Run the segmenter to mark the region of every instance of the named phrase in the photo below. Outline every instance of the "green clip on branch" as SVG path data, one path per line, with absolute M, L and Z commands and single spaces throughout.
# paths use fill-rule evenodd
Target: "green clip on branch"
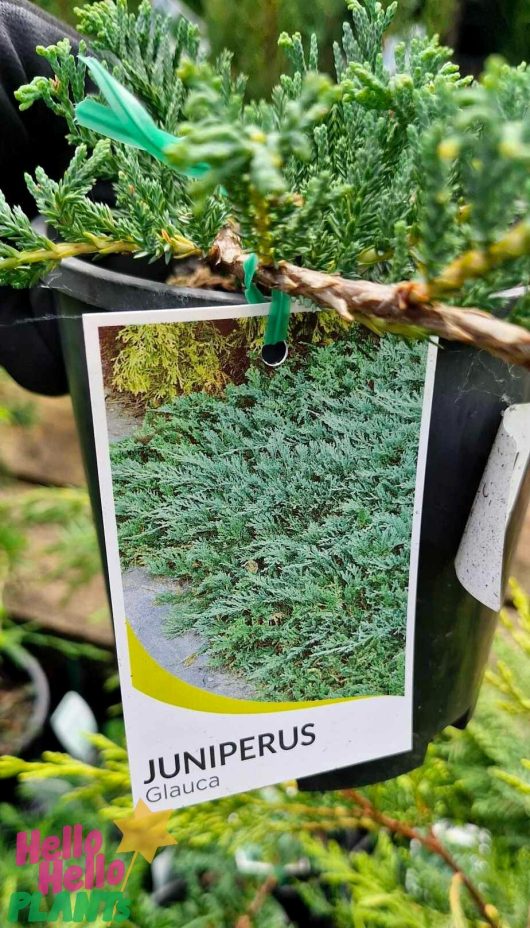
M 97 59 L 80 56 L 108 104 L 104 105 L 91 98 L 87 98 L 76 106 L 76 119 L 79 124 L 106 137 L 147 152 L 153 157 L 176 170 L 168 155 L 168 150 L 180 142 L 179 138 L 159 128 L 150 115 L 134 95 L 121 85 Z M 188 177 L 202 177 L 210 168 L 205 164 L 198 164 L 186 171 Z
M 159 128 L 150 115 L 134 95 L 121 85 L 97 59 L 81 57 L 106 101 L 108 107 L 91 98 L 84 99 L 76 108 L 76 119 L 79 124 L 104 136 L 147 152 L 153 157 L 175 169 L 168 154 L 169 149 L 180 141 L 177 137 Z M 290 312 L 290 297 L 278 290 L 273 290 L 262 353 L 264 363 L 272 367 L 280 366 L 286 360 L 288 353 L 288 331 Z M 262 303 L 267 302 L 253 281 L 258 264 L 257 255 L 251 254 L 245 262 L 245 292 L 248 303 Z M 186 171 L 187 176 L 200 177 L 209 170 L 208 164 L 198 164 Z
M 280 290 L 273 290 L 262 352 L 262 358 L 265 364 L 270 367 L 278 367 L 284 363 L 288 355 L 288 334 L 291 304 L 291 298 Z M 258 265 L 258 259 L 256 253 L 251 253 L 245 261 L 244 266 L 245 297 L 249 303 L 258 304 L 268 302 L 254 282 L 254 278 Z

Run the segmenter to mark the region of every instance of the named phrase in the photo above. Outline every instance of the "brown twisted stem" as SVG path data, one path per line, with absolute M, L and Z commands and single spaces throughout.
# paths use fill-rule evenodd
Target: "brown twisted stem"
M 255 896 L 244 915 L 240 916 L 235 924 L 235 928 L 252 928 L 255 916 L 258 914 L 269 896 L 275 890 L 277 883 L 277 879 L 274 875 L 270 875 L 258 889 Z
M 519 326 L 499 319 L 490 314 L 474 308 L 459 308 L 431 300 L 428 288 L 420 282 L 406 282 L 395 284 L 382 284 L 364 280 L 352 280 L 301 267 L 282 261 L 276 266 L 259 265 L 255 278 L 257 283 L 270 289 L 279 289 L 293 297 L 306 298 L 323 308 L 332 309 L 348 320 L 359 322 L 377 331 L 408 335 L 429 335 L 474 346 L 513 364 L 530 369 L 530 332 Z M 219 235 L 210 252 L 209 261 L 243 281 L 245 255 L 235 228 L 226 227 Z

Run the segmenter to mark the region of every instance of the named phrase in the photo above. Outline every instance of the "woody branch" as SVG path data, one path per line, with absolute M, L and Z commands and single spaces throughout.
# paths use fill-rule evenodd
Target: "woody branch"
M 402 837 L 410 841 L 416 840 L 428 851 L 439 856 L 460 880 L 467 890 L 485 921 L 490 928 L 502 928 L 498 912 L 492 905 L 488 904 L 477 887 L 463 871 L 453 857 L 439 840 L 431 829 L 426 834 L 402 821 L 391 817 L 381 812 L 364 796 L 356 790 L 343 790 L 343 795 L 354 803 L 364 817 L 394 834 Z
M 323 308 L 335 310 L 344 318 L 386 331 L 401 334 L 423 334 L 463 343 L 485 350 L 511 364 L 517 364 L 530 370 L 530 332 L 519 326 L 499 319 L 490 314 L 474 308 L 459 308 L 442 303 L 434 299 L 428 287 L 420 282 L 404 282 L 396 284 L 383 284 L 359 279 L 353 280 L 305 268 L 283 261 L 276 266 L 260 265 L 256 273 L 256 282 L 264 287 L 281 290 L 293 297 L 306 298 Z M 210 252 L 209 261 L 243 281 L 245 255 L 235 228 L 227 227 L 218 236 Z

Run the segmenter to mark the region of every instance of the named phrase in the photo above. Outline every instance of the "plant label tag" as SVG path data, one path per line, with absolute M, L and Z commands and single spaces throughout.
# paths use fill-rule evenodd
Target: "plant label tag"
M 510 559 L 510 543 L 514 533 L 510 531 L 510 524 L 514 518 L 519 522 L 530 496 L 530 402 L 510 406 L 505 412 L 471 511 L 455 562 L 456 573 L 462 585 L 478 600 L 494 611 L 501 610 Z
M 291 319 L 289 358 L 283 366 L 270 370 L 261 361 L 260 348 L 267 305 L 87 314 L 83 319 L 105 539 L 134 801 L 143 800 L 154 810 L 178 808 L 295 778 L 302 778 L 407 752 L 412 748 L 414 637 L 423 492 L 437 350 L 436 346 L 375 337 L 330 315 L 295 310 Z

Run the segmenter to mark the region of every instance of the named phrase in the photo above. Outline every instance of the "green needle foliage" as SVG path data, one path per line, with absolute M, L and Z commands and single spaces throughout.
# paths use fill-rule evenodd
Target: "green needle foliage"
M 450 869 L 439 857 L 421 847 L 418 839 L 400 837 L 392 827 L 381 825 L 365 814 L 360 821 L 354 798 L 344 793 L 300 794 L 292 785 L 224 799 L 174 813 L 171 829 L 177 841 L 172 871 L 185 887 L 185 898 L 163 909 L 156 907 L 145 890 L 146 868 L 139 863 L 131 875 L 132 928 L 230 928 L 247 912 L 265 878 L 263 863 L 282 886 L 303 894 L 313 916 L 328 919 L 323 923 L 338 928 L 479 928 L 487 925 Z M 407 824 L 419 837 L 433 831 L 484 898 L 492 923 L 507 928 L 527 928 L 530 891 L 530 857 L 528 849 L 530 766 L 527 734 L 530 708 L 530 601 L 514 587 L 518 616 L 505 615 L 495 643 L 496 660 L 486 678 L 474 719 L 465 731 L 448 730 L 430 749 L 425 764 L 419 770 L 363 791 L 378 813 Z M 7 757 L 0 759 L 0 776 L 20 776 L 26 802 L 39 796 L 39 819 L 35 818 L 27 805 L 18 810 L 5 804 L 0 807 L 2 851 L 0 858 L 0 913 L 6 922 L 8 901 L 15 888 L 32 892 L 35 885 L 33 870 L 15 867 L 13 850 L 16 832 L 38 827 L 44 835 L 60 834 L 63 825 L 82 821 L 86 828 L 104 828 L 108 854 L 116 848 L 120 835 L 109 823 L 131 810 L 126 750 L 102 736 L 94 738 L 100 761 L 95 767 L 63 754 L 49 753 L 38 763 Z M 290 926 L 277 900 L 266 892 L 250 923 L 256 928 Z M 361 850 L 347 850 L 358 824 L 369 832 Z M 297 879 L 288 868 L 303 858 L 311 864 L 306 879 Z M 240 866 L 241 857 L 259 862 L 254 876 Z M 55 803 L 46 800 L 48 779 L 61 800 Z
M 281 76 L 269 99 L 245 103 L 245 77 L 234 75 L 229 52 L 207 64 L 200 49 L 197 28 L 179 19 L 176 41 L 171 41 L 168 21 L 145 0 L 134 14 L 125 0 L 101 0 L 79 11 L 79 24 L 94 54 L 140 99 L 161 129 L 179 136 L 181 141 L 167 152 L 179 170 L 190 170 L 205 161 L 211 168 L 199 181 L 184 177 L 145 154 L 116 143 L 108 145 L 74 123 L 74 106 L 85 93 L 85 65 L 72 55 L 67 40 L 43 52 L 55 76 L 36 79 L 17 93 L 23 108 L 41 99 L 66 119 L 70 141 L 83 146 L 59 185 L 41 171 L 30 185 L 39 207 L 66 246 L 62 249 L 32 230 L 26 217 L 0 201 L 0 283 L 28 287 L 69 253 L 128 251 L 151 258 L 189 253 L 190 248 L 206 253 L 229 218 L 239 221 L 243 246 L 269 261 L 291 260 L 311 268 L 381 281 L 423 277 L 437 294 L 436 279 L 450 260 L 463 262 L 452 287 L 441 287 L 445 298 L 495 309 L 491 293 L 528 280 L 530 243 L 526 234 L 510 238 L 512 226 L 529 222 L 528 156 L 530 73 L 525 65 L 515 68 L 492 61 L 481 83 L 469 85 L 434 38 L 416 38 L 397 49 L 395 73 L 383 64 L 382 42 L 396 12 L 396 3 L 385 8 L 375 0 L 346 0 L 350 15 L 334 51 L 334 76 L 319 73 L 321 55 L 316 38 L 304 44 L 299 34 L 283 34 L 278 41 L 290 60 L 291 72 Z M 112 208 L 94 201 L 93 185 L 103 177 L 112 181 L 117 197 Z M 483 261 L 468 261 L 468 253 L 487 250 Z M 514 310 L 518 320 L 526 320 L 525 301 Z
M 171 577 L 185 589 L 174 597 L 175 609 L 169 632 L 179 634 L 190 627 L 202 632 L 213 660 L 249 677 L 263 698 L 294 700 L 402 692 L 410 537 L 426 348 L 350 335 L 342 341 L 310 351 L 306 361 L 293 363 L 271 375 L 253 366 L 242 386 L 228 386 L 220 397 L 198 392 L 148 412 L 142 432 L 113 448 L 113 474 L 123 562 L 144 564 L 151 572 Z

